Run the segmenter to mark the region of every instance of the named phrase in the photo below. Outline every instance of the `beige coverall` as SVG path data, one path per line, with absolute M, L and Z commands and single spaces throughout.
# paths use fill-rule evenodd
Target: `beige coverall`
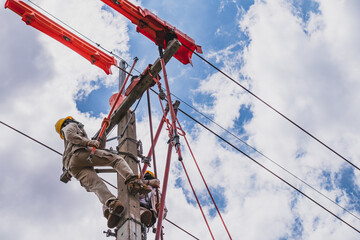
M 95 150 L 91 164 L 87 159 L 92 149 L 88 147 L 89 139 L 83 127 L 74 122 L 72 122 L 61 129 L 64 139 L 64 144 L 65 148 L 63 156 L 63 166 L 68 169 L 72 176 L 79 180 L 82 186 L 89 192 L 94 192 L 97 196 L 102 204 L 107 205 L 108 200 L 111 200 L 116 198 L 108 189 L 104 183 L 96 173 L 93 167 L 96 166 L 111 166 L 126 180 L 135 175 L 125 160 L 121 157 L 105 150 L 100 149 L 105 147 L 105 138 L 101 139 L 100 143 L 100 148 Z
M 140 200 L 140 216 L 144 211 L 148 210 L 152 212 L 153 219 L 152 220 L 152 224 L 154 224 L 158 215 L 157 209 L 156 206 L 157 200 L 156 193 L 156 189 L 152 187 L 152 191 L 145 196 L 144 194 L 140 194 L 139 198 Z M 166 207 L 167 206 L 164 206 L 163 219 L 166 217 L 168 211 Z M 159 204 L 161 201 L 161 193 L 159 189 Z

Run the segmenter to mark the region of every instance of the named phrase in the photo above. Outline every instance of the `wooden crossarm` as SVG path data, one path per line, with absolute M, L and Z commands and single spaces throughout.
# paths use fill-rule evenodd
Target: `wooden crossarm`
M 129 94 L 120 105 L 113 113 L 110 119 L 110 123 L 106 130 L 106 134 L 109 134 L 112 129 L 117 125 L 126 114 L 126 113 L 135 102 L 139 98 L 140 98 L 145 91 L 154 83 L 153 77 L 155 77 L 159 74 L 162 69 L 160 59 L 159 57 L 150 68 L 149 71 L 144 72 L 140 77 L 140 81 L 132 90 Z M 164 57 L 165 63 L 168 63 L 169 61 L 178 50 L 181 46 L 181 42 L 176 39 L 173 39 L 167 48 L 164 53 Z M 97 137 L 100 131 L 99 130 L 93 138 Z

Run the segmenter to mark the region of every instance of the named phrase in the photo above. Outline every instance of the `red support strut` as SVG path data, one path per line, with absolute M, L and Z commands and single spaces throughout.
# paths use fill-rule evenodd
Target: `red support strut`
M 232 240 L 232 238 L 229 231 L 221 214 L 220 210 L 219 210 L 217 205 L 206 182 L 201 170 L 194 155 L 189 143 L 185 134 L 183 136 L 188 148 L 193 159 L 199 172 L 202 179 L 206 188 L 213 203 L 223 224 L 228 235 L 230 239 L 231 240 Z M 179 121 L 178 122 L 180 130 L 180 131 L 184 132 L 182 129 L 182 128 Z M 185 171 L 186 171 L 185 168 L 184 163 L 183 166 Z M 191 180 L 188 177 L 189 181 Z
M 193 192 L 195 198 L 197 202 L 201 212 L 206 224 L 210 234 L 213 240 L 215 239 L 212 232 L 205 215 L 203 211 L 202 207 L 200 203 L 196 193 L 194 189 L 188 174 L 184 164 L 182 160 L 181 163 L 183 167 L 185 173 L 191 188 Z
M 165 203 L 167 186 L 168 182 L 168 177 L 170 169 L 171 157 L 172 147 L 174 146 L 177 152 L 179 161 L 182 161 L 182 158 L 180 148 L 179 136 L 177 132 L 176 121 L 177 123 L 177 118 L 171 98 L 170 89 L 168 81 L 167 76 L 162 48 L 159 45 L 159 50 L 160 58 L 164 79 L 165 84 L 167 93 L 166 92 L 166 96 L 168 103 L 169 109 L 171 117 L 171 129 L 170 140 L 169 142 L 167 159 L 165 169 L 163 184 L 161 201 L 160 206 L 158 217 L 158 221 L 156 231 L 155 240 L 159 240 L 159 238 L 162 232 L 162 226 L 163 214 Z
M 172 147 L 173 147 L 171 141 L 168 145 L 168 149 L 167 158 L 165 169 L 163 184 L 161 201 L 160 202 L 160 208 L 158 214 L 158 219 L 156 231 L 155 240 L 159 240 L 160 236 L 162 232 L 162 223 L 164 211 L 165 201 L 166 197 L 168 180 L 170 168 L 171 159 Z
M 152 153 L 152 149 L 155 148 L 157 141 L 159 137 L 164 124 L 166 120 L 166 117 L 168 113 L 168 110 L 165 110 L 164 114 L 161 120 L 160 121 L 158 128 L 153 141 L 154 144 L 153 148 L 151 145 L 151 147 L 149 151 L 147 156 L 148 158 L 151 157 Z M 149 164 L 147 163 L 145 163 L 142 170 L 142 172 L 144 175 Z
M 174 142 L 174 146 L 178 155 L 178 158 L 180 162 L 182 159 L 180 145 L 179 136 L 177 132 L 176 121 L 177 123 L 177 118 L 172 102 L 168 80 L 166 71 L 164 58 L 163 53 L 163 51 L 161 47 L 159 47 L 160 58 L 164 79 L 164 81 L 166 89 L 166 97 L 168 102 L 170 114 L 171 115 L 172 139 L 170 139 Z

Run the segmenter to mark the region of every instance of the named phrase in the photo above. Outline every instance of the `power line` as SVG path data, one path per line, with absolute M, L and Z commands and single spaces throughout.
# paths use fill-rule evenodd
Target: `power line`
M 190 104 L 186 102 L 177 96 L 171 93 L 173 96 L 186 105 L 198 113 L 205 118 L 213 123 L 220 128 L 234 137 L 250 148 L 257 152 L 261 154 L 260 152 L 250 145 L 248 143 L 237 136 L 236 135 L 225 128 L 223 127 L 208 116 L 200 111 Z
M 182 165 L 186 176 L 193 193 L 194 196 L 199 207 L 206 224 L 210 234 L 213 240 L 215 240 L 215 239 L 212 232 L 209 224 L 207 220 L 203 210 L 200 202 L 198 198 L 196 193 L 189 176 L 185 166 L 184 163 L 184 161 L 180 161 Z
M 189 104 L 180 98 L 173 94 L 172 93 L 173 96 L 192 109 L 210 121 L 229 134 L 259 154 L 274 164 L 278 167 L 292 176 L 319 194 L 351 215 L 359 220 L 360 220 L 360 217 L 359 217 L 341 205 L 324 194 L 319 190 L 309 184 L 276 162 L 254 147 L 250 145 L 246 142 L 230 131 L 223 127 L 205 114 L 200 111 L 190 104 Z M 157 94 L 154 90 L 151 89 L 153 92 Z
M 266 102 L 266 101 L 259 97 L 248 89 L 242 85 L 237 81 L 221 70 L 213 64 L 203 57 L 191 49 L 187 45 L 182 45 L 188 49 L 205 62 L 222 74 L 234 83 L 250 94 L 271 109 L 288 121 L 297 127 L 329 150 L 360 171 L 360 168 L 337 152 L 322 141 L 309 132 L 289 118 Z M 37 7 L 51 16 L 55 19 L 71 29 L 105 51 L 124 61 L 129 65 L 123 58 L 101 46 L 100 44 L 92 40 L 88 37 L 72 27 L 64 22 L 35 3 L 30 0 L 27 0 Z M 134 75 L 119 67 L 120 66 L 114 66 L 118 68 L 133 77 Z M 142 74 L 137 69 L 133 69 L 140 74 Z
M 244 152 L 216 133 L 195 119 L 185 112 L 180 109 L 179 110 L 180 112 L 197 123 L 211 133 L 242 154 L 267 171 L 279 179 L 298 192 L 329 213 L 350 227 L 357 232 L 360 233 L 360 230 L 359 230 L 343 219 L 322 205 L 293 185 L 272 171 L 266 167 L 249 155 Z
M 181 131 L 184 132 L 183 136 L 184 139 L 191 155 L 197 168 L 200 175 L 206 188 L 211 199 L 219 216 L 224 227 L 230 239 L 231 240 L 232 240 L 231 234 L 230 233 L 225 222 L 217 205 L 210 190 L 206 181 L 198 164 L 194 154 L 187 139 L 186 135 L 182 128 L 180 123 L 178 119 L 177 118 L 177 122 Z M 182 164 L 186 173 L 187 174 L 183 161 L 181 161 Z M 188 177 L 189 181 L 190 181 L 189 177 L 187 176 Z
M 360 220 L 360 217 L 359 217 L 341 205 L 324 194 L 319 190 L 312 186 L 310 184 L 298 177 L 294 174 L 276 162 L 254 147 L 250 145 L 240 138 L 233 133 L 226 129 L 206 115 L 200 111 L 190 104 L 189 104 L 180 98 L 173 94 L 172 95 L 179 100 L 204 117 L 216 125 L 220 128 L 225 131 L 238 140 L 271 162 L 281 169 L 289 174 L 319 194 L 351 215 L 359 220 Z M 152 89 L 151 89 L 155 94 L 159 94 L 157 92 Z M 197 119 L 195 122 L 199 123 L 198 122 Z
M 0 123 L 9 128 L 13 130 L 30 139 L 45 147 L 58 154 L 62 156 L 62 153 L 61 153 L 54 149 L 39 141 L 33 138 L 19 130 L 18 130 L 11 126 L 1 121 L 0 122 Z
M 0 123 L 9 128 L 32 140 L 37 143 L 41 145 L 58 154 L 59 155 L 63 156 L 63 154 L 56 150 L 41 142 L 33 138 L 21 131 L 1 121 L 0 122 Z M 189 235 L 196 239 L 199 239 L 187 231 L 177 225 L 171 221 L 167 219 L 164 219 L 179 229 L 183 231 Z M 109 182 L 104 179 L 100 177 L 100 179 L 109 185 L 116 189 L 118 189 L 118 188 Z
M 209 65 L 215 69 L 241 88 L 261 102 L 274 111 L 282 117 L 288 121 L 301 130 L 309 136 L 325 147 L 332 152 L 342 159 L 355 168 L 360 171 L 360 168 L 333 149 L 309 132 L 289 118 L 282 113 L 278 110 L 271 106 L 271 105 L 261 98 L 242 85 L 237 81 L 221 70 L 213 64 L 197 53 L 189 48 L 189 47 L 183 44 L 183 46 L 184 46 Z
M 204 128 L 236 150 L 238 151 L 260 166 L 279 179 L 298 192 L 329 213 L 350 227 L 359 233 L 360 233 L 360 231 L 344 220 L 329 210 L 297 188 L 279 176 L 247 154 L 226 140 L 207 127 L 203 124 L 198 121 L 182 110 L 180 108 L 179 111 L 192 120 Z M 34 141 L 41 145 L 58 154 L 62 156 L 62 154 L 56 150 L 39 141 L 20 131 L 1 121 L 0 122 L 0 123 L 9 128 Z M 103 179 L 102 180 L 106 182 L 108 182 Z M 114 187 L 116 187 L 111 184 L 110 185 Z
M 307 131 L 288 118 L 280 112 L 267 103 L 247 89 L 239 83 L 222 71 L 208 61 L 204 58 L 194 52 L 195 54 L 196 55 L 209 64 L 214 68 L 220 72 L 239 86 L 269 107 L 276 112 L 296 126 L 313 138 L 343 159 L 353 166 L 359 170 L 360 170 L 360 169 L 334 150 L 315 137 Z M 111 51 L 111 52 L 104 48 L 99 44 L 93 41 L 89 38 L 82 34 L 81 33 L 65 23 L 37 5 L 30 0 L 28 1 L 30 2 L 50 15 L 67 26 L 75 31 L 87 39 L 95 44 L 102 49 L 115 56 L 123 60 L 127 63 L 124 59 L 119 56 L 115 54 Z M 12 128 L 14 130 L 35 141 L 53 151 L 61 155 L 63 155 L 62 154 L 51 148 L 40 142 L 21 132 L 17 130 Z M 115 67 L 117 67 L 121 70 L 132 76 L 134 76 L 123 69 L 117 66 Z M 3 124 L 11 128 L 10 126 L 0 121 Z M 242 153 L 246 155 L 245 153 L 241 151 Z M 191 50 L 191 49 L 184 45 L 186 47 Z M 140 73 L 137 69 L 136 71 Z M 264 156 L 264 155 L 260 153 L 260 154 Z
M 43 8 L 37 4 L 30 0 L 27 0 L 35 6 L 40 9 L 47 14 L 61 23 L 77 33 L 98 47 L 110 54 L 123 61 L 129 66 L 128 62 L 120 56 L 116 54 L 112 51 L 110 51 L 107 49 L 103 47 L 98 43 L 94 41 L 88 37 L 72 27 Z M 116 65 L 113 65 L 117 68 L 133 77 L 135 76 L 132 74 L 131 74 L 124 69 Z M 136 71 L 140 74 L 141 74 L 137 69 L 133 69 Z
M 324 194 L 319 190 L 309 184 L 279 164 L 258 150 L 254 147 L 253 147 L 228 130 L 223 127 L 210 118 L 200 111 L 191 105 L 187 103 L 183 100 L 173 94 L 172 95 L 182 102 L 212 122 L 222 129 L 230 134 L 234 137 L 239 140 L 253 150 L 283 170 L 316 192 L 343 210 L 359 220 L 360 220 L 360 218 L 356 215 L 344 207 Z M 193 118 L 192 119 L 192 120 L 201 125 L 201 123 L 197 120 Z M 155 94 L 159 94 L 157 92 L 152 89 L 151 89 Z M 183 112 L 180 108 L 178 109 Z
M 124 59 L 111 51 L 110 51 L 103 47 L 98 43 L 94 41 L 88 37 L 72 27 L 68 24 L 63 21 L 43 8 L 37 4 L 30 0 L 27 0 L 35 6 L 40 9 L 44 12 L 49 15 L 53 18 L 55 19 L 66 26 L 80 35 L 86 39 L 102 49 L 112 55 L 126 62 L 126 64 L 128 64 L 125 59 Z
M 178 228 L 189 235 L 195 239 L 199 240 L 201 240 L 190 233 L 179 226 L 173 222 L 166 218 L 165 219 L 165 220 L 174 226 Z
M 13 130 L 30 139 L 45 147 L 61 156 L 63 156 L 63 154 L 56 150 L 41 142 L 33 138 L 21 131 L 16 129 L 13 127 L 1 121 L 0 122 L 0 123 Z M 102 180 L 111 186 L 115 187 L 113 185 L 104 179 L 100 177 Z
M 319 139 L 299 125 L 279 111 L 273 107 L 271 105 L 261 98 L 242 85 L 237 81 L 221 70 L 213 64 L 203 57 L 191 49 L 187 45 L 182 45 L 188 49 L 201 59 L 226 77 L 234 83 L 250 94 L 271 109 L 288 121 L 312 138 L 342 159 L 358 170 L 360 171 L 360 168 L 350 161 L 344 157 L 332 148 Z M 30 0 L 27 0 L 37 7 L 51 16 L 55 19 L 71 29 L 94 44 L 110 54 L 124 61 L 128 65 L 129 65 L 123 58 L 101 46 L 100 44 L 92 40 L 88 37 L 72 27 L 50 13 L 35 3 Z M 133 77 L 135 76 L 115 64 L 114 66 Z M 133 69 L 140 74 L 142 74 L 137 69 Z

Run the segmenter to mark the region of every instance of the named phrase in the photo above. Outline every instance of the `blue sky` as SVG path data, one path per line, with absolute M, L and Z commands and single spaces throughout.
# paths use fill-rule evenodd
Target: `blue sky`
M 148 1 L 143 3 L 143 7 L 154 11 L 161 17 L 187 34 L 195 40 L 197 44 L 202 45 L 205 54 L 213 51 L 217 51 L 241 40 L 246 41 L 247 37 L 240 33 L 236 34 L 232 34 L 238 30 L 237 22 L 239 13 L 234 3 L 227 3 L 220 11 L 220 3 L 216 2 L 212 2 L 208 4 L 194 3 L 192 1 L 180 2 L 171 7 L 166 4 L 160 4 L 156 1 Z M 174 84 L 173 89 L 173 93 L 189 103 L 192 100 L 197 100 L 200 94 L 189 94 L 192 90 L 197 88 L 199 81 L 215 71 L 195 56 L 193 57 L 194 67 L 184 65 L 174 59 L 168 66 L 169 77 L 182 84 Z M 152 42 L 142 35 L 136 32 L 135 25 L 129 24 L 130 33 L 130 55 L 133 57 L 137 56 L 141 60 L 136 69 L 142 72 L 146 65 L 155 61 L 158 56 L 157 46 Z M 96 105 L 93 104 L 96 98 L 100 101 L 106 94 L 110 94 L 117 90 L 117 86 L 108 87 L 102 86 L 100 88 L 90 93 L 88 99 L 82 99 L 78 101 L 78 106 L 81 111 L 87 112 L 90 108 L 94 115 L 96 116 L 101 112 L 106 114 L 108 109 L 105 108 L 103 101 Z M 181 18 L 175 17 L 174 11 L 180 8 L 187 14 Z M 218 29 L 225 33 L 220 36 L 215 33 Z M 245 3 L 241 7 L 248 8 L 251 2 Z M 204 96 L 204 99 L 198 99 L 201 101 L 207 101 L 210 96 Z M 131 58 L 129 64 L 133 63 Z M 114 75 L 118 74 L 116 69 Z M 114 14 L 119 14 L 115 11 Z
M 246 33 L 238 30 L 238 22 L 254 3 L 253 1 L 231 2 L 233 1 L 212 2 L 205 4 L 188 1 L 165 4 L 154 1 L 143 2 L 143 7 L 156 12 L 159 16 L 188 34 L 195 39 L 197 44 L 201 45 L 204 51 L 205 57 L 211 52 L 221 51 L 231 45 L 242 43 L 235 51 L 240 51 L 249 44 L 250 38 Z M 174 94 L 186 102 L 191 104 L 192 102 L 204 104 L 210 108 L 213 104 L 214 98 L 206 94 L 202 94 L 194 91 L 199 85 L 199 80 L 206 78 L 216 71 L 200 61 L 197 57 L 193 55 L 194 67 L 184 66 L 174 59 L 168 66 L 168 74 L 173 80 L 171 88 Z M 100 84 L 100 88 L 90 93 L 88 97 L 77 102 L 80 111 L 87 112 L 96 117 L 101 112 L 106 114 L 109 108 L 102 99 L 111 93 L 117 90 L 117 86 L 107 87 Z M 130 56 L 136 56 L 149 62 L 157 57 L 157 47 L 150 41 L 140 34 L 136 33 L 135 26 L 130 25 Z M 352 168 L 344 168 L 335 173 L 338 187 L 344 189 L 345 193 L 355 199 L 359 197 L 358 187 L 354 183 L 354 174 Z M 236 119 L 229 130 L 246 140 L 247 136 L 244 127 L 247 121 L 251 121 L 252 113 L 250 106 L 242 105 L 239 111 L 240 117 Z M 313 1 L 294 1 L 293 9 L 305 24 L 313 13 L 319 13 L 318 3 Z M 211 188 L 220 209 L 224 212 L 226 205 L 223 187 Z M 175 186 L 181 188 L 184 192 L 188 202 L 195 206 L 196 202 L 191 191 L 185 189 L 185 184 L 179 177 Z M 296 217 L 291 238 L 301 237 L 303 227 L 300 220 Z M 202 205 L 211 207 L 212 203 L 206 192 L 202 193 L 199 198 Z M 182 103 L 181 107 L 186 109 L 203 121 L 208 123 L 210 122 Z M 246 153 L 253 153 L 240 142 L 235 140 L 236 144 L 242 147 Z M 140 107 L 142 111 L 140 119 L 147 108 L 144 100 Z M 180 18 L 175 12 L 180 9 L 186 14 Z M 194 123 L 187 121 L 188 132 L 194 127 Z M 209 216 L 215 217 L 216 213 L 214 208 L 209 210 Z M 224 63 L 220 61 L 215 64 L 222 69 Z M 225 136 L 231 138 L 232 136 L 218 129 Z M 351 200 L 350 204 L 357 205 L 357 200 Z M 142 66 L 135 66 L 138 70 L 142 71 Z M 331 179 L 327 179 L 325 184 L 330 184 Z M 218 165 L 223 159 L 217 159 Z M 214 62 L 215 56 L 210 59 Z M 290 237 L 284 237 L 280 239 L 287 239 Z
M 353 110 L 360 107 L 359 89 L 360 34 L 357 30 L 360 19 L 360 3 L 355 0 L 306 0 L 238 1 L 234 0 L 204 1 L 149 0 L 137 2 L 193 38 L 204 50 L 203 56 L 293 120 L 358 165 L 359 156 L 360 114 Z M 84 123 L 90 136 L 97 131 L 103 118 L 110 109 L 108 100 L 117 89 L 118 68 L 112 68 L 113 74 L 109 76 L 70 50 L 23 23 L 20 18 L 8 9 L 2 9 L 0 13 L 1 30 L 0 63 L 1 92 L 0 119 L 61 151 L 64 146 L 52 127 L 58 118 L 70 115 Z M 194 66 L 184 65 L 173 58 L 166 67 L 173 93 L 249 144 L 353 213 L 358 216 L 360 209 L 358 205 L 360 177 L 358 172 L 263 105 L 198 58 L 193 56 Z M 186 132 L 195 156 L 234 239 L 358 239 L 358 233 L 336 219 L 203 129 L 180 113 L 179 119 Z M 3 172 L 0 187 L 0 239 L 106 239 L 102 232 L 106 227 L 97 198 L 88 193 L 75 181 L 65 185 L 57 181 L 62 166 L 60 157 L 0 125 L 0 133 L 7 138 L 0 147 L 0 165 Z M 61 1 L 39 0 L 35 2 L 85 35 L 109 50 L 114 50 L 131 64 L 135 56 L 140 59 L 135 68 L 141 72 L 158 57 L 157 47 L 149 40 L 137 32 L 129 20 L 105 7 L 101 1 L 69 0 Z M 170 219 L 202 239 L 211 239 L 181 166 L 173 156 L 167 201 Z M 237 139 L 181 102 L 180 107 L 267 167 L 359 229 L 359 220 L 345 212 L 254 151 L 247 148 Z M 182 141 L 184 161 L 216 239 L 226 239 L 226 233 L 210 201 L 184 141 Z M 149 147 L 149 137 L 146 98 L 143 98 L 137 111 L 138 138 L 143 141 L 145 153 Z M 162 177 L 168 137 L 164 130 L 156 150 L 160 178 Z M 188 239 L 185 235 L 164 222 L 166 235 L 170 239 Z M 153 122 L 157 126 L 161 113 L 156 97 L 152 93 Z M 13 236 L 13 221 L 23 227 Z M 116 183 L 115 176 L 105 175 L 106 180 Z
M 191 37 L 195 39 L 196 43 L 202 46 L 204 53 L 211 51 L 217 51 L 227 47 L 239 41 L 247 41 L 248 39 L 245 35 L 240 32 L 236 34 L 232 34 L 238 30 L 237 22 L 241 13 L 239 7 L 248 9 L 254 1 L 245 2 L 240 5 L 233 3 L 226 3 L 223 7 L 217 2 L 211 2 L 207 4 L 199 6 L 194 5 L 192 1 L 184 2 L 171 3 L 171 6 L 163 5 L 151 1 L 144 3 L 143 8 L 147 8 L 157 12 L 159 16 L 180 29 Z M 186 102 L 191 104 L 192 101 L 204 103 L 211 107 L 213 99 L 207 95 L 191 93 L 192 89 L 197 88 L 198 84 L 197 80 L 205 78 L 215 71 L 201 61 L 195 55 L 193 56 L 194 66 L 186 65 L 186 66 L 174 59 L 168 66 L 168 73 L 170 78 L 174 78 L 174 83 L 171 87 L 175 95 Z M 88 113 L 92 116 L 99 117 L 100 113 L 107 114 L 109 107 L 107 100 L 112 93 L 118 90 L 118 86 L 106 87 L 100 83 L 99 88 L 91 92 L 88 96 L 77 101 L 77 107 L 82 112 Z M 130 51 L 131 56 L 135 56 L 153 62 L 158 56 L 157 46 L 145 37 L 135 31 L 135 25 L 130 25 L 130 43 L 132 47 Z M 243 106 L 240 110 L 240 118 L 236 120 L 233 131 L 239 136 L 244 133 L 243 124 L 251 119 L 251 112 L 249 107 Z M 220 210 L 224 210 L 226 206 L 226 200 L 223 195 L 223 187 L 219 187 L 211 189 Z M 183 186 L 181 180 L 177 186 L 185 190 L 188 201 L 195 205 L 197 205 L 192 192 L 187 191 Z M 202 205 L 209 206 L 213 206 L 211 200 L 207 193 L 200 194 Z M 181 18 L 175 18 L 174 10 L 179 8 L 188 14 Z M 144 99 L 140 106 L 141 112 L 139 118 L 147 114 L 146 109 L 147 105 Z M 202 117 L 183 103 L 180 108 Z M 189 125 L 186 125 L 190 131 L 194 126 L 195 122 L 187 121 Z M 214 208 L 209 211 L 211 217 L 216 217 L 216 210 Z M 154 108 L 159 110 L 159 104 L 153 101 Z M 136 70 L 142 72 L 143 68 L 136 66 Z M 181 77 L 172 77 L 178 75 L 182 72 Z M 113 13 L 118 14 L 110 9 L 106 9 Z M 132 63 L 130 60 L 128 70 L 129 70 Z M 206 17 L 198 18 L 199 15 Z M 154 94 L 152 98 L 157 98 Z M 119 74 L 115 71 L 114 75 Z M 133 73 L 138 74 L 135 70 Z

